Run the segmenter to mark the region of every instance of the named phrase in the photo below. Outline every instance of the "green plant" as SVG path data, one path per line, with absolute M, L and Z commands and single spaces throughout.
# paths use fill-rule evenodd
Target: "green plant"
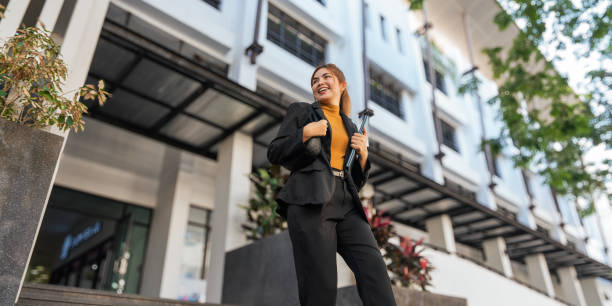
M 39 128 L 50 126 L 55 126 L 62 131 L 71 129 L 77 132 L 84 129 L 83 113 L 87 113 L 87 108 L 79 99 L 96 100 L 100 105 L 104 104 L 110 94 L 104 90 L 104 82 L 100 80 L 97 86 L 91 85 L 86 85 L 74 90 L 72 97 L 67 98 L 72 92 L 63 92 L 62 88 L 67 76 L 67 67 L 60 54 L 60 46 L 55 43 L 51 37 L 51 33 L 43 27 L 26 27 L 18 30 L 16 34 L 7 40 L 0 49 L 0 117 L 28 126 Z
M 254 183 L 255 189 L 255 198 L 249 200 L 249 206 L 241 206 L 247 212 L 248 223 L 241 226 L 248 232 L 247 238 L 253 240 L 258 240 L 270 235 L 273 235 L 287 228 L 287 223 L 276 212 L 278 205 L 275 199 L 278 193 L 286 180 L 286 177 L 281 176 L 280 171 L 280 166 L 274 165 L 268 170 L 263 168 L 259 168 L 253 173 L 249 174 L 249 179 Z
M 606 187 L 612 180 L 612 160 L 606 159 L 599 164 L 583 162 L 583 156 L 594 147 L 601 146 L 606 150 L 612 149 L 612 108 L 610 102 L 612 91 L 612 73 L 607 65 L 612 59 L 612 3 L 608 1 L 534 0 L 498 0 L 502 8 L 493 20 L 502 32 L 515 21 L 520 21 L 521 29 L 509 48 L 493 47 L 482 50 L 488 57 L 495 79 L 501 81 L 498 95 L 488 100 L 489 104 L 499 106 L 499 117 L 505 124 L 499 136 L 485 141 L 490 145 L 499 148 L 506 146 L 516 147 L 511 156 L 515 166 L 538 172 L 558 195 L 571 195 L 578 203 L 580 199 L 589 205 L 580 209 L 581 216 L 594 212 L 593 194 L 601 192 L 610 196 L 610 190 Z M 569 78 L 563 75 L 553 65 L 565 60 L 589 59 L 597 64 L 582 64 L 585 71 L 585 78 L 570 87 Z M 472 73 L 460 87 L 461 92 L 477 93 L 478 83 Z M 543 51 L 550 56 L 548 61 Z M 547 108 L 537 107 L 545 104 Z
M 394 230 L 389 217 L 385 216 L 385 212 L 374 210 L 370 204 L 370 209 L 366 209 L 366 215 L 371 226 L 375 238 L 379 247 L 383 250 L 384 258 L 388 259 L 387 269 L 391 272 L 391 280 L 393 284 L 408 287 L 416 287 L 427 292 L 427 287 L 431 285 L 431 271 L 434 269 L 430 262 L 421 254 L 425 248 L 422 248 L 423 238 L 415 242 L 408 237 L 398 235 Z M 395 237 L 399 238 L 399 245 L 390 242 L 390 239 Z M 418 251 L 417 247 L 422 247 Z

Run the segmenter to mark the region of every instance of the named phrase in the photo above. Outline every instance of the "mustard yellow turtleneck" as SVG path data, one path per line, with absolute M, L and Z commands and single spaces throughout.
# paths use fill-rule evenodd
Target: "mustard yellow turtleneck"
M 331 156 L 330 163 L 331 167 L 342 170 L 344 161 L 345 153 L 348 143 L 349 138 L 340 115 L 340 105 L 333 105 L 321 104 L 321 107 L 327 120 L 329 121 L 332 132 L 331 147 Z

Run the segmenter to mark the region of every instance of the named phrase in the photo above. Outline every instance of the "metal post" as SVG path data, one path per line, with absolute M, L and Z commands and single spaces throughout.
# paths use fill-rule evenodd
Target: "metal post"
M 424 19 L 423 33 L 425 40 L 426 55 L 428 63 L 428 69 L 430 77 L 432 89 L 431 105 L 432 107 L 432 114 L 434 122 L 434 126 L 438 148 L 438 152 L 435 156 L 439 161 L 441 165 L 444 154 L 441 149 L 442 140 L 441 129 L 440 123 L 438 119 L 436 101 L 435 97 L 435 93 L 437 86 L 437 82 L 435 73 L 433 60 L 431 48 L 431 44 L 429 38 L 428 32 L 431 27 L 431 25 L 428 20 L 427 10 L 426 7 L 427 5 L 425 1 L 423 4 L 422 11 Z
M 252 44 L 245 50 L 245 55 L 250 56 L 250 63 L 254 65 L 256 62 L 256 57 L 263 52 L 263 47 L 258 42 L 261 15 L 262 3 L 265 0 L 258 0 L 257 12 L 253 40 Z
M 475 64 L 472 38 L 468 20 L 467 15 L 464 11 L 462 14 L 464 26 L 464 30 L 470 63 L 473 67 L 465 74 L 470 74 L 475 78 L 475 72 L 478 68 Z M 493 157 L 491 152 L 490 145 L 486 142 L 484 147 L 485 153 L 485 159 L 490 176 L 490 181 L 489 185 L 490 189 L 494 189 L 495 185 L 496 185 L 493 179 L 494 173 Z M 486 133 L 483 110 L 482 105 L 482 101 L 478 91 L 472 95 L 475 97 L 479 112 L 479 116 L 481 127 L 481 141 L 484 142 Z

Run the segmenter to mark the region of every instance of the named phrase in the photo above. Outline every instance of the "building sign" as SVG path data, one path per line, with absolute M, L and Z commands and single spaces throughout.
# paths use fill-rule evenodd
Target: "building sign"
M 64 241 L 59 258 L 62 260 L 66 259 L 68 255 L 70 250 L 76 247 L 85 241 L 86 241 L 101 231 L 101 222 L 97 221 L 96 223 L 86 228 L 79 233 L 75 235 L 69 234 L 65 237 Z

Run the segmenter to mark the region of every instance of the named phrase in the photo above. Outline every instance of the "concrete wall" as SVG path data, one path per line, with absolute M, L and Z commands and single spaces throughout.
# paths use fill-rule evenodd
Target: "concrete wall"
M 467 260 L 448 254 L 433 250 L 428 250 L 423 253 L 426 258 L 428 258 L 436 269 L 432 272 L 433 286 L 431 292 L 467 298 L 469 306 L 488 306 L 492 305 L 501 306 L 514 306 L 518 304 L 526 306 L 560 306 L 565 304 L 551 298 L 503 276 Z

